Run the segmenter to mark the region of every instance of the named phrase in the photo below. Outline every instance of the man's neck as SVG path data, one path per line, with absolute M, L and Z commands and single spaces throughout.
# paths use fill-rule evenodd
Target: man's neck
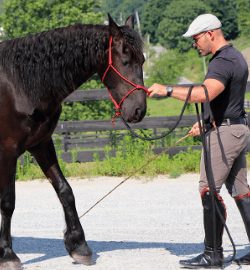
M 214 55 L 219 49 L 229 44 L 229 42 L 224 39 L 222 40 L 221 41 L 216 43 L 215 46 L 213 46 L 211 53 Z

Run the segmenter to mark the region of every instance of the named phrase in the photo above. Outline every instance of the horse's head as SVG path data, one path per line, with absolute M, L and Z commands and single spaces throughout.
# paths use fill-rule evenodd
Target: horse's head
M 102 76 L 102 80 L 110 92 L 113 101 L 117 110 L 121 110 L 121 113 L 124 119 L 129 122 L 137 122 L 142 120 L 146 112 L 146 88 L 144 88 L 142 66 L 144 62 L 144 58 L 142 50 L 142 41 L 138 33 L 133 28 L 134 24 L 132 15 L 128 18 L 124 26 L 118 26 L 109 15 L 109 49 L 107 55 L 107 59 L 109 59 Z

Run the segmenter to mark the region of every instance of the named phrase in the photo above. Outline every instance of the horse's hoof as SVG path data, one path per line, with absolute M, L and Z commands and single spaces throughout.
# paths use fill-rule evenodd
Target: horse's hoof
M 95 262 L 92 256 L 92 251 L 89 247 L 85 241 L 84 243 L 80 245 L 72 251 L 68 253 L 70 254 L 70 255 L 74 260 L 76 264 L 92 265 L 96 263 Z
M 0 259 L 0 269 L 3 270 L 21 270 L 25 269 L 23 268 L 21 263 L 19 259 L 17 260 L 11 261 L 3 259 Z
M 1 249 L 0 266 L 0 270 L 22 270 L 23 268 L 20 260 L 16 254 L 11 250 L 5 250 Z
M 91 255 L 89 256 L 82 256 L 78 254 L 75 252 L 74 251 L 71 255 L 74 260 L 74 263 L 77 264 L 90 265 L 94 265 L 95 263 L 95 261 L 94 261 L 92 256 Z

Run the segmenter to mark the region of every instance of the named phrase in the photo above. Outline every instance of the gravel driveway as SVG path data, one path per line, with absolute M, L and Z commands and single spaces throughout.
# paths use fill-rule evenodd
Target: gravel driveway
M 76 270 L 80 269 L 101 270 L 153 270 L 180 269 L 178 262 L 180 258 L 188 258 L 200 252 L 203 248 L 202 210 L 199 195 L 197 189 L 198 175 L 187 174 L 175 179 L 170 179 L 165 176 L 160 176 L 153 179 L 137 179 L 129 180 L 125 183 L 84 217 L 81 220 L 88 242 L 94 253 L 96 264 L 91 266 L 76 265 L 68 255 L 64 247 L 63 240 L 64 219 L 62 210 L 56 195 L 50 184 L 46 181 L 17 182 L 17 195 L 16 208 L 13 217 L 12 233 L 14 237 L 14 249 L 22 261 L 24 269 L 31 270 L 37 269 L 48 270 Z M 105 178 L 79 180 L 75 179 L 69 181 L 74 191 L 79 216 L 83 213 L 101 197 L 119 183 L 123 178 Z M 228 209 L 228 226 L 237 246 L 238 255 L 242 255 L 246 251 L 248 242 L 244 227 L 234 202 L 224 189 L 222 194 Z M 226 235 L 224 235 L 224 243 L 225 255 L 229 256 L 232 252 L 232 248 Z M 239 269 L 237 265 L 229 265 L 225 269 Z M 250 267 L 244 266 L 240 269 L 249 269 Z

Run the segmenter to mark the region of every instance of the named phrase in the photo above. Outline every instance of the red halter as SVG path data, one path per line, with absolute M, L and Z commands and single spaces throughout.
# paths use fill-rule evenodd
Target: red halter
M 109 43 L 109 63 L 107 68 L 104 73 L 102 77 L 103 84 L 108 71 L 111 69 L 121 78 L 128 83 L 134 87 L 126 93 L 119 103 L 116 102 L 107 86 L 106 87 L 110 95 L 110 97 L 115 107 L 115 117 L 119 116 L 121 113 L 121 108 L 122 104 L 127 97 L 133 92 L 138 89 L 142 89 L 143 90 L 149 95 L 148 89 L 145 87 L 141 85 L 138 85 L 132 82 L 121 74 L 113 65 L 112 60 L 112 36 L 110 36 Z

